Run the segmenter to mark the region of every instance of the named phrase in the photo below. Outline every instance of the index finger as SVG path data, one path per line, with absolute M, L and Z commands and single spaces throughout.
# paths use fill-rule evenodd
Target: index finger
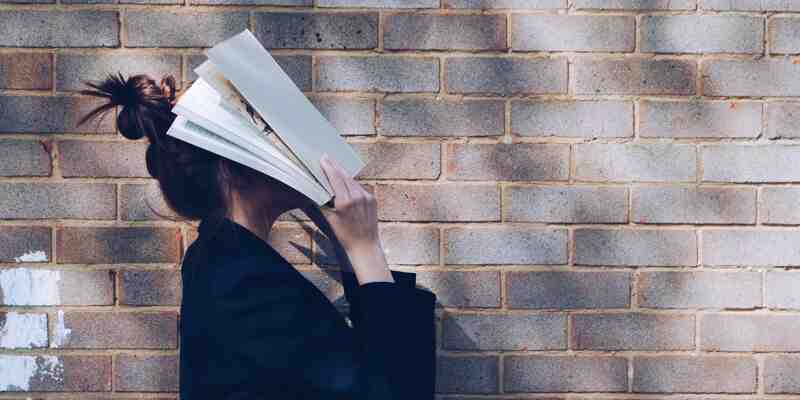
M 329 182 L 333 189 L 335 197 L 340 199 L 345 202 L 350 199 L 350 193 L 339 170 L 333 166 L 327 154 L 324 154 L 321 159 L 321 166 Z

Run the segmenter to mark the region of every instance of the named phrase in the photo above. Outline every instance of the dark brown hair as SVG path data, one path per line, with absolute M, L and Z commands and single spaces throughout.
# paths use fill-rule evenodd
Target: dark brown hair
M 184 219 L 195 220 L 226 215 L 229 205 L 229 195 L 232 188 L 240 188 L 254 183 L 256 179 L 272 179 L 246 166 L 237 163 L 166 134 L 176 115 L 170 111 L 176 100 L 176 80 L 170 75 L 166 76 L 158 83 L 148 75 L 134 75 L 126 78 L 120 73 L 109 75 L 105 80 L 84 82 L 90 89 L 81 90 L 81 94 L 102 98 L 106 101 L 82 117 L 77 124 L 81 125 L 118 107 L 117 128 L 124 137 L 135 141 L 147 135 L 149 142 L 146 152 L 146 164 L 149 174 L 157 179 L 164 199 L 169 207 Z M 163 218 L 178 220 L 158 213 L 148 204 L 152 211 Z

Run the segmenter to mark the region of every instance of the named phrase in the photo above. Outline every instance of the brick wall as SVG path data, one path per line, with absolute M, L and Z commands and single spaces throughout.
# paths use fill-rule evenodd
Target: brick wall
M 0 398 L 59 398 L 59 392 L 120 392 L 113 397 L 176 398 L 181 255 L 196 233 L 193 225 L 158 220 L 144 202 L 165 211 L 142 160 L 146 143 L 129 142 L 116 134 L 112 119 L 79 130 L 74 122 L 93 102 L 76 94 L 82 79 L 97 79 L 106 71 L 169 73 L 191 82 L 203 49 L 245 28 L 251 28 L 301 88 L 369 162 L 361 177 L 380 198 L 382 235 L 392 268 L 418 271 L 418 282 L 438 293 L 438 391 L 441 399 L 518 398 L 527 392 L 549 398 L 597 398 L 784 399 L 800 395 L 800 271 L 800 188 L 792 185 L 800 181 L 800 0 L 18 0 L 0 5 L 0 355 Z M 299 214 L 280 220 L 272 243 L 338 305 L 343 306 L 330 247 Z

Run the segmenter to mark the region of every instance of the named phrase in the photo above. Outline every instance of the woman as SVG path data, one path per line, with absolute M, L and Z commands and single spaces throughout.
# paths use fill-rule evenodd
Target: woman
M 389 270 L 379 238 L 375 198 L 326 156 L 320 163 L 334 191 L 335 207 L 323 212 L 297 191 L 254 170 L 165 134 L 176 115 L 170 111 L 175 102 L 175 81 L 170 75 L 158 83 L 144 74 L 124 78 L 121 74 L 86 84 L 92 88 L 81 92 L 106 101 L 81 119 L 82 124 L 120 105 L 116 126 L 124 137 L 135 140 L 147 135 L 146 165 L 149 173 L 158 180 L 165 202 L 183 219 L 200 220 L 197 239 L 189 247 L 182 261 L 182 296 L 180 328 L 180 395 L 182 400 L 215 399 L 433 399 L 435 367 L 434 293 L 415 287 L 415 274 Z M 338 238 L 340 264 L 349 265 L 352 272 L 341 272 L 346 296 L 349 303 L 352 328 L 324 295 L 267 243 L 271 227 L 279 215 L 300 207 L 330 237 Z

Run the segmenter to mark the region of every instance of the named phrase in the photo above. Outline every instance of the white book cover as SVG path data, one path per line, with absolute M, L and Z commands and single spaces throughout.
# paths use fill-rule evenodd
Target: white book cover
M 321 155 L 326 152 L 339 163 L 351 177 L 356 175 L 365 165 L 354 150 L 300 90 L 248 29 L 206 50 L 208 59 L 272 128 L 279 137 L 328 192 L 333 192 L 320 166 Z
M 304 194 L 318 205 L 323 205 L 331 199 L 333 193 L 320 165 L 320 157 L 324 153 L 335 159 L 352 178 L 366 165 L 350 145 L 306 97 L 248 29 L 208 50 L 208 60 L 195 69 L 199 77 L 179 98 L 173 110 L 178 116 L 167 133 L 172 136 L 257 170 L 278 180 Z

